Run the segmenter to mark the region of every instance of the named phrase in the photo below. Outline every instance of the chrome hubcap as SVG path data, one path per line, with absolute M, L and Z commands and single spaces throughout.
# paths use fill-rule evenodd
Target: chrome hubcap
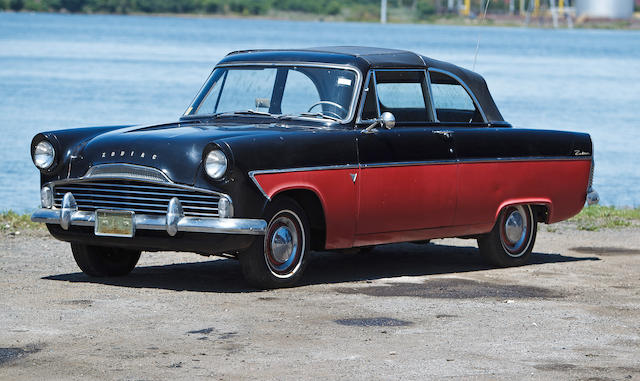
M 501 234 L 502 246 L 510 257 L 519 257 L 525 252 L 529 244 L 531 234 L 530 229 L 533 222 L 531 219 L 531 212 L 528 206 L 518 205 L 508 209 L 501 226 Z
M 264 252 L 266 263 L 273 275 L 279 278 L 287 278 L 295 274 L 301 264 L 305 249 L 304 234 L 302 230 L 302 224 L 298 216 L 290 210 L 283 210 L 270 221 L 264 243 Z
M 280 226 L 275 232 L 272 237 L 271 242 L 271 246 L 273 258 L 277 261 L 281 263 L 286 262 L 296 250 L 296 246 L 294 243 L 293 235 L 287 226 Z
M 510 214 L 506 220 L 505 225 L 505 231 L 506 237 L 509 242 L 513 244 L 518 242 L 523 236 L 525 232 L 525 225 L 523 216 L 518 209 Z

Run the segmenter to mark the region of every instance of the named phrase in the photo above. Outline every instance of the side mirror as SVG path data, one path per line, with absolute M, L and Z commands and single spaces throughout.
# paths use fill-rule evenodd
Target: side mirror
M 380 125 L 385 128 L 390 130 L 395 127 L 396 122 L 395 118 L 393 114 L 389 112 L 384 112 L 379 119 L 375 120 L 371 125 L 362 130 L 362 133 L 374 133 L 373 129 Z
M 384 112 L 381 116 L 381 123 L 383 127 L 390 130 L 391 129 L 395 127 L 396 122 L 395 118 L 393 114 L 389 112 Z

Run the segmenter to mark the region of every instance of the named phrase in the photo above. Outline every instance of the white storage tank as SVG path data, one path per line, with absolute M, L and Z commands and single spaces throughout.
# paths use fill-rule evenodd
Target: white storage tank
M 575 4 L 578 17 L 584 16 L 590 18 L 622 19 L 628 19 L 633 16 L 634 4 L 634 0 L 576 0 Z

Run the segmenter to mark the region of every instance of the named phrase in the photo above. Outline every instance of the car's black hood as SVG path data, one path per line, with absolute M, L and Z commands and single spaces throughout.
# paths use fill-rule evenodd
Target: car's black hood
M 282 134 L 287 129 L 267 124 L 250 125 L 210 124 L 185 124 L 173 123 L 148 126 L 136 126 L 119 129 L 98 135 L 87 142 L 82 155 L 84 164 L 91 166 L 109 163 L 128 163 L 152 167 L 160 169 L 171 179 L 176 182 L 186 184 L 193 184 L 202 159 L 203 152 L 207 146 L 212 143 L 221 145 L 224 149 L 224 139 L 251 136 L 278 134 Z

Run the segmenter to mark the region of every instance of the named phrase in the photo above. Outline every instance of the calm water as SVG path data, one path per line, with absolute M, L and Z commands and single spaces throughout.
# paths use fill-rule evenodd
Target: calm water
M 43 130 L 85 126 L 174 120 L 182 113 L 216 62 L 231 50 L 253 48 L 300 47 L 326 45 L 364 45 L 408 49 L 471 68 L 477 37 L 481 39 L 480 53 L 475 70 L 484 75 L 503 116 L 517 127 L 558 129 L 591 133 L 595 145 L 596 169 L 595 184 L 605 205 L 640 206 L 640 123 L 640 32 L 626 31 L 566 30 L 557 31 L 516 28 L 488 28 L 345 23 L 297 22 L 257 20 L 171 18 L 126 16 L 21 14 L 0 13 L 0 210 L 28 211 L 39 205 L 38 174 L 30 159 L 29 144 L 33 134 Z

